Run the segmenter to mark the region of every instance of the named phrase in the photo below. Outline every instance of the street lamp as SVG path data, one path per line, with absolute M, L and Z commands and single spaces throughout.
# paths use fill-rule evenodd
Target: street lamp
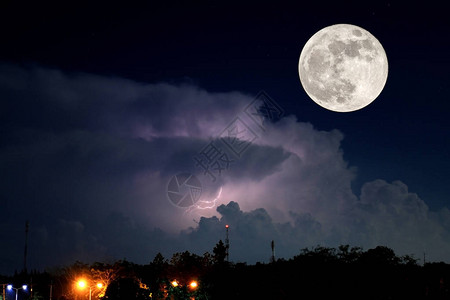
M 80 279 L 77 283 L 77 285 L 79 289 L 83 289 L 89 286 L 89 300 L 91 300 L 92 296 L 92 285 L 87 283 L 86 280 L 82 279 Z M 96 286 L 98 289 L 102 289 L 103 288 L 103 284 L 101 283 L 97 283 Z
M 197 288 L 198 290 L 199 285 L 198 281 L 194 280 L 188 281 L 182 280 L 181 283 L 177 280 L 175 279 L 171 281 L 170 282 L 171 287 L 169 286 L 167 291 L 165 288 L 165 295 L 167 296 L 171 295 L 171 297 L 175 297 L 176 299 L 181 298 L 186 300 L 189 295 L 189 299 L 196 299 L 193 297 L 196 292 Z
M 84 289 L 87 285 L 86 281 L 82 279 L 77 282 L 77 285 L 79 289 Z M 91 286 L 89 284 L 89 300 L 91 300 L 91 296 L 92 292 Z
M 194 280 L 195 281 L 191 281 L 191 284 L 190 282 L 189 286 L 191 289 L 196 289 L 198 287 L 198 283 Z
M 83 280 L 79 280 L 77 283 L 79 288 L 82 289 L 84 289 L 86 286 L 86 281 Z
M 6 286 L 8 287 L 7 288 L 9 291 L 14 290 L 15 290 L 15 300 L 19 299 L 18 298 L 18 290 L 23 289 L 25 292 L 27 289 L 27 285 L 21 285 L 23 286 L 19 288 L 15 288 L 10 284 Z

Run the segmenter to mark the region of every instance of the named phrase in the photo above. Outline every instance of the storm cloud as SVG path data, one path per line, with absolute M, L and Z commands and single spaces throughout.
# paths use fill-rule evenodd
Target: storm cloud
M 24 221 L 30 220 L 30 266 L 36 268 L 70 263 L 76 260 L 101 260 L 126 258 L 139 263 L 149 262 L 158 251 L 168 256 L 177 251 L 189 250 L 201 254 L 212 249 L 219 239 L 224 239 L 224 225 L 230 224 L 230 258 L 235 261 L 268 261 L 270 254 L 270 241 L 275 240 L 278 257 L 289 257 L 296 254 L 302 248 L 319 244 L 333 246 L 348 244 L 367 248 L 379 245 L 387 245 L 402 253 L 420 254 L 425 251 L 432 260 L 448 260 L 450 226 L 448 222 L 449 210 L 433 211 L 401 181 L 389 182 L 379 179 L 366 183 L 359 192 L 352 191 L 352 181 L 358 176 L 357 169 L 344 159 L 341 145 L 344 135 L 340 130 L 322 131 L 289 115 L 276 122 L 266 122 L 263 129 L 245 119 L 244 110 L 255 97 L 237 91 L 216 93 L 189 84 L 143 83 L 121 78 L 79 73 L 70 73 L 36 66 L 28 67 L 0 65 L 1 116 L 2 138 L 0 144 L 0 184 L 2 237 L 10 242 L 1 255 L 8 258 L 0 267 L 1 274 L 21 267 Z M 175 206 L 167 199 L 167 185 L 171 177 L 181 172 L 194 173 L 203 184 L 202 201 L 216 199 L 212 208 L 186 210 Z M 254 128 L 255 137 L 241 156 L 232 156 L 220 136 L 237 116 Z M 230 162 L 214 181 L 193 159 L 211 142 L 229 154 Z

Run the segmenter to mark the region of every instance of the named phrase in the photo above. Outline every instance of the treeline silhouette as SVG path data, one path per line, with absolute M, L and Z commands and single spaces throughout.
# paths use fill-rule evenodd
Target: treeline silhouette
M 77 299 L 88 299 L 90 290 L 92 299 L 124 300 L 137 299 L 141 300 L 154 299 L 331 299 L 343 298 L 348 299 L 449 299 L 450 265 L 442 262 L 419 265 L 418 260 L 411 256 L 397 256 L 393 250 L 382 245 L 364 252 L 362 248 L 345 245 L 334 248 L 320 246 L 302 249 L 299 254 L 289 259 L 280 259 L 267 263 L 258 263 L 251 265 L 244 263 L 232 263 L 226 261 L 226 248 L 223 242 L 219 241 L 211 253 L 207 252 L 201 256 L 187 251 L 176 253 L 168 260 L 158 253 L 150 263 L 141 265 L 123 260 L 111 264 L 105 263 L 84 264 L 79 262 L 69 266 L 41 273 L 37 272 L 15 274 L 12 278 L 3 277 L 1 282 L 9 282 L 19 285 L 26 283 L 33 287 L 33 291 L 22 295 L 22 299 L 49 299 L 52 292 L 52 299 L 62 300 Z M 85 280 L 90 288 L 82 289 L 76 286 L 80 279 Z M 5 300 L 14 299 L 13 294 L 8 294 Z M 96 287 L 96 283 L 102 283 L 102 287 Z

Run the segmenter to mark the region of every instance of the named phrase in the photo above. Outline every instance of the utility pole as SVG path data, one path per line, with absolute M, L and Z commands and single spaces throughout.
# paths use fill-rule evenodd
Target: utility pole
M 5 300 L 6 298 L 5 286 L 8 284 L 2 284 L 1 283 L 3 292 L 2 296 L 2 300 Z
M 23 270 L 26 274 L 27 272 L 27 245 L 28 239 L 29 223 L 27 219 L 25 226 L 25 239 L 24 256 L 24 266 Z
M 272 263 L 276 262 L 275 261 L 275 245 L 274 240 L 272 240 L 271 245 L 272 253 L 270 261 Z
M 226 227 L 226 237 L 225 241 L 226 253 L 226 259 L 228 263 L 229 261 L 229 225 L 224 226 Z

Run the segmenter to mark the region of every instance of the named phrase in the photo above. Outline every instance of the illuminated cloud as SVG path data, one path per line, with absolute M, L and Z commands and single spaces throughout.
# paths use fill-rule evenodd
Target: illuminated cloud
M 212 249 L 219 239 L 224 239 L 224 224 L 230 223 L 231 259 L 238 261 L 268 261 L 270 254 L 270 241 L 275 240 L 278 257 L 289 257 L 298 253 L 300 248 L 320 244 L 334 246 L 348 243 L 366 248 L 378 245 L 387 245 L 402 253 L 414 253 L 419 257 L 424 250 L 432 260 L 448 260 L 450 227 L 448 210 L 430 211 L 420 196 L 409 192 L 405 183 L 377 180 L 364 184 L 359 196 L 351 188 L 352 181 L 357 176 L 356 169 L 344 160 L 341 145 L 344 135 L 339 130 L 321 131 L 288 115 L 276 123 L 266 123 L 246 150 L 213 182 L 195 163 L 194 158 L 211 140 L 226 149 L 219 136 L 235 117 L 243 116 L 243 110 L 255 97 L 238 92 L 212 93 L 192 85 L 149 84 L 87 74 L 70 74 L 38 67 L 26 68 L 2 65 L 0 69 L 0 93 L 2 97 L 1 124 L 3 137 L 0 147 L 0 193 L 5 209 L 0 210 L 1 227 L 14 229 L 7 237 L 11 241 L 9 250 L 1 250 L 10 259 L 0 266 L 0 272 L 10 272 L 21 258 L 21 229 L 27 218 L 31 222 L 30 237 L 30 264 L 35 267 L 72 262 L 76 260 L 125 258 L 141 263 L 149 262 L 160 250 L 167 256 L 176 251 L 192 250 L 201 254 Z M 214 199 L 221 187 L 222 192 L 215 208 L 188 212 L 173 205 L 167 198 L 167 182 L 179 172 L 195 173 L 203 184 L 203 199 Z

